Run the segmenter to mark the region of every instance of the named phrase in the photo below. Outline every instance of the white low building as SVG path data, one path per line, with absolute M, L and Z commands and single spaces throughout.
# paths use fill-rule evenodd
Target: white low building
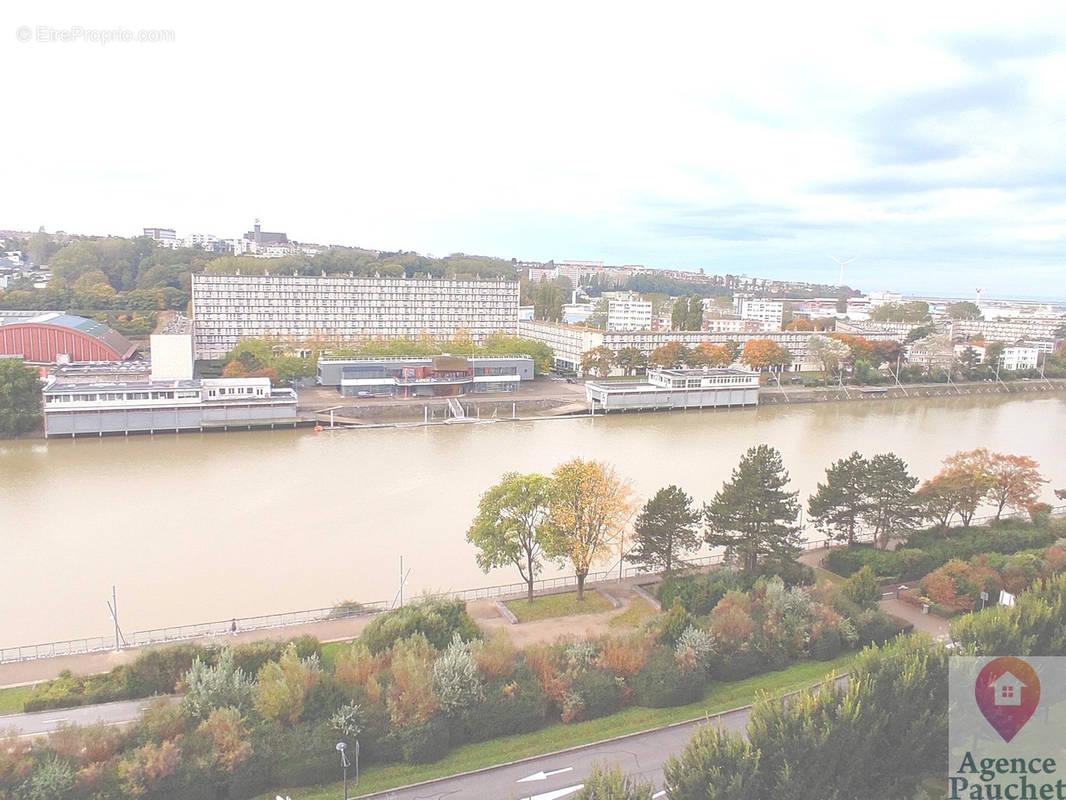
M 1007 371 L 1037 369 L 1040 351 L 1034 347 L 1005 347 L 999 359 L 1000 369 Z
M 741 369 L 727 368 L 723 369 L 673 369 L 649 370 L 646 381 L 590 381 L 585 384 L 587 401 L 594 412 L 699 409 L 757 405 L 760 382 L 759 373 Z

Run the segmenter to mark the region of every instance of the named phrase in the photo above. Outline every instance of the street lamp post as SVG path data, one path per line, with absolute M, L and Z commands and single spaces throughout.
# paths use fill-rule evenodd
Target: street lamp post
M 346 745 L 343 741 L 336 744 L 336 750 L 340 753 L 341 757 L 343 774 L 343 800 L 348 800 L 347 779 L 347 771 L 350 763 L 346 754 Z

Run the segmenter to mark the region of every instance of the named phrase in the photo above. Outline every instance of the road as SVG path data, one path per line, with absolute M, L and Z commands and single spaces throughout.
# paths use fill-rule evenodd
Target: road
M 410 787 L 362 796 L 349 789 L 353 797 L 378 798 L 382 800 L 526 800 L 564 800 L 578 792 L 596 764 L 616 765 L 625 773 L 651 782 L 656 788 L 656 798 L 663 798 L 663 763 L 672 755 L 680 753 L 699 727 L 709 725 L 736 732 L 745 732 L 752 706 L 746 706 L 707 718 L 631 735 L 462 775 L 445 778 Z M 845 685 L 848 677 L 837 677 L 838 685 Z M 291 800 L 300 800 L 297 793 Z
M 74 724 L 85 726 L 101 722 L 108 724 L 119 724 L 135 721 L 150 701 L 147 697 L 137 700 L 121 701 L 82 707 L 59 709 L 0 716 L 0 732 L 14 730 L 22 736 L 42 735 L 58 729 L 61 725 Z M 174 696 L 167 699 L 175 703 L 180 701 L 180 696 Z

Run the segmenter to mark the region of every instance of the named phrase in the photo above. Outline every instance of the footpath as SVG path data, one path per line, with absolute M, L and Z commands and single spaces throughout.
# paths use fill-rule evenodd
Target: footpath
M 915 631 L 927 634 L 937 641 L 948 641 L 950 637 L 949 623 L 947 619 L 931 613 L 922 613 L 921 610 L 892 596 L 887 596 L 879 600 L 879 606 L 882 611 L 912 624 Z M 836 580 L 844 580 L 838 576 L 824 569 L 821 565 L 830 549 L 818 549 L 803 553 L 797 560 L 817 570 L 821 570 Z
M 88 675 L 108 672 L 114 667 L 133 662 L 145 648 L 129 648 L 118 651 L 106 651 L 0 664 L 0 688 L 24 685 L 55 679 L 64 669 L 76 674 Z M 321 643 L 356 639 L 373 618 L 373 614 L 357 617 L 242 632 L 232 635 L 193 638 L 152 646 L 165 647 L 188 642 L 205 645 L 214 644 L 242 644 L 261 640 L 284 641 L 305 635 L 315 636 Z
M 537 642 L 553 642 L 562 637 L 594 637 L 610 632 L 610 620 L 626 612 L 634 602 L 645 603 L 633 589 L 633 585 L 654 582 L 655 578 L 642 576 L 618 581 L 598 582 L 587 587 L 587 591 L 603 590 L 620 603 L 618 607 L 604 612 L 574 615 L 512 625 L 502 616 L 492 600 L 469 601 L 466 608 L 482 630 L 489 635 L 501 629 L 506 632 L 515 646 L 521 648 Z M 105 673 L 116 667 L 134 661 L 145 648 L 130 648 L 119 651 L 98 652 L 0 664 L 0 688 L 27 685 L 53 679 L 65 670 L 82 675 Z M 358 637 L 376 615 L 365 616 L 242 632 L 235 634 L 185 639 L 179 641 L 208 645 L 242 644 L 261 640 L 284 641 L 306 635 L 313 636 L 323 643 L 352 640 Z M 180 642 L 172 642 L 151 647 L 166 647 Z

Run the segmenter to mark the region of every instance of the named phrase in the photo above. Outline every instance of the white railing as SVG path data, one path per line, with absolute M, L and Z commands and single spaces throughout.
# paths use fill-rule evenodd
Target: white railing
M 294 626 L 381 613 L 392 608 L 388 601 L 374 601 L 349 607 L 342 605 L 333 607 L 281 613 L 236 619 L 238 632 Z M 117 646 L 112 636 L 83 638 L 15 647 L 0 648 L 0 664 L 113 650 Z M 226 635 L 232 632 L 234 619 L 213 622 L 158 628 L 134 632 L 123 637 L 122 647 L 136 647 Z M 453 598 L 467 601 L 524 596 L 529 588 L 525 581 L 436 593 L 434 597 Z M 587 573 L 585 585 L 624 579 L 657 576 L 659 572 L 638 566 L 620 568 L 617 560 L 611 568 Z M 550 592 L 577 586 L 576 575 L 566 575 L 557 577 L 536 579 L 533 584 L 534 592 Z M 724 553 L 720 552 L 684 560 L 687 566 L 697 569 L 725 564 Z M 804 539 L 800 544 L 802 550 L 814 550 L 841 542 L 827 537 Z M 994 514 L 971 519 L 971 526 L 987 524 L 996 520 Z M 1003 513 L 1001 520 L 1028 519 L 1029 515 L 1024 512 Z M 1054 517 L 1066 516 L 1066 503 L 1052 508 L 1051 513 Z M 866 543 L 873 538 L 868 534 L 860 534 L 856 539 Z

